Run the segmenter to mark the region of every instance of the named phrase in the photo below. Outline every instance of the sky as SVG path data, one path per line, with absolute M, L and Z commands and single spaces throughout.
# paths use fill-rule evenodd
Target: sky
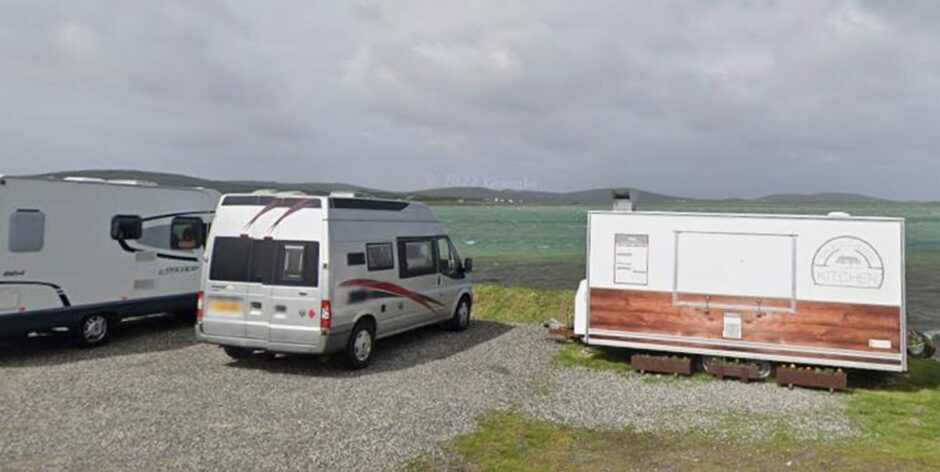
M 251 179 L 293 182 L 342 182 L 392 190 L 469 186 L 555 191 L 626 186 L 691 197 L 751 197 L 780 192 L 856 192 L 897 199 L 940 200 L 940 1 L 567 1 L 277 1 L 162 0 L 158 2 L 2 0 L 0 10 L 0 173 L 21 174 L 81 169 L 137 169 L 187 174 L 216 179 Z

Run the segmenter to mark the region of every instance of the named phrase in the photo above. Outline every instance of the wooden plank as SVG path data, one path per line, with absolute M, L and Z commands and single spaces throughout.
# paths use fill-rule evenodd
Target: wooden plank
M 722 339 L 724 316 L 726 312 L 740 314 L 743 324 L 741 341 L 807 347 L 832 348 L 884 353 L 900 353 L 901 344 L 900 333 L 901 312 L 898 307 L 810 302 L 798 301 L 796 313 L 759 313 L 740 310 L 706 309 L 674 306 L 671 293 L 591 289 L 590 328 L 595 329 L 711 339 Z M 875 349 L 868 344 L 873 339 L 890 341 L 892 349 Z M 723 302 L 753 302 L 734 297 L 724 297 Z

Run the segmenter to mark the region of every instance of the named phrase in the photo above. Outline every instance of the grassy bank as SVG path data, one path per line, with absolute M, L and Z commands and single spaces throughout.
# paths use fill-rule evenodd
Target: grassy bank
M 508 323 L 542 323 L 553 318 L 563 322 L 571 322 L 573 318 L 574 290 L 544 290 L 515 287 L 506 287 L 495 285 L 476 285 L 474 289 L 475 300 L 474 317 L 481 320 L 496 321 Z
M 414 461 L 412 469 L 468 468 L 485 470 L 598 470 L 622 469 L 649 470 L 663 469 L 722 470 L 734 468 L 751 470 L 782 469 L 795 465 L 804 470 L 819 470 L 837 468 L 852 470 L 929 470 L 940 464 L 940 362 L 929 360 L 913 360 L 908 375 L 879 375 L 851 374 L 851 393 L 840 395 L 852 425 L 859 433 L 858 437 L 821 443 L 795 439 L 784 433 L 762 441 L 733 444 L 698 434 L 668 435 L 627 431 L 599 431 L 536 421 L 515 413 L 491 413 L 480 418 L 478 431 L 445 444 L 439 457 Z M 550 318 L 570 320 L 574 292 L 569 290 L 537 290 L 486 285 L 477 288 L 476 316 L 481 319 L 513 323 L 540 323 Z M 579 343 L 562 346 L 554 362 L 560 366 L 578 366 L 635 376 L 629 365 L 629 352 L 621 349 L 590 349 L 588 354 Z M 695 381 L 718 382 L 706 376 L 697 376 Z M 675 394 L 682 395 L 680 381 Z

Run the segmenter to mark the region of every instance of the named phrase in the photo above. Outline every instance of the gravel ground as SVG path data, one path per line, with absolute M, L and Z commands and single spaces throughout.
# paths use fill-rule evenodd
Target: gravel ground
M 560 346 L 546 339 L 542 328 L 476 321 L 467 332 L 453 334 L 433 327 L 380 342 L 370 370 L 351 373 L 334 361 L 307 356 L 261 357 L 234 362 L 213 346 L 194 344 L 192 328 L 168 318 L 156 317 L 128 323 L 108 347 L 75 351 L 60 337 L 39 338 L 0 347 L 0 470 L 68 469 L 81 470 L 168 469 L 386 469 L 397 468 L 416 455 L 433 452 L 441 442 L 475 429 L 474 417 L 493 409 L 518 409 L 537 417 L 574 425 L 671 431 L 693 428 L 721 430 L 721 416 L 758 414 L 757 420 L 736 421 L 733 427 L 763 435 L 778 420 L 811 437 L 850 434 L 837 396 L 807 391 L 790 391 L 769 385 L 746 385 L 735 382 L 660 381 L 582 369 L 553 367 L 550 361 Z
M 753 439 L 766 438 L 782 430 L 802 439 L 824 439 L 855 435 L 844 414 L 844 403 L 839 396 L 817 391 L 796 389 L 791 391 L 769 382 L 746 384 L 742 382 L 631 375 L 594 371 L 579 367 L 553 371 L 550 386 L 540 400 L 526 403 L 524 411 L 532 417 L 571 425 L 598 428 L 631 428 L 637 431 L 679 432 L 696 431 L 727 439 Z
M 464 334 L 432 328 L 386 340 L 377 345 L 376 360 L 369 370 L 350 373 L 334 362 L 302 356 L 232 362 L 216 347 L 193 344 L 192 328 L 147 319 L 150 328 L 134 327 L 140 335 L 123 335 L 104 348 L 76 352 L 56 339 L 37 339 L 4 348 L 0 357 L 0 445 L 1 469 L 134 470 L 142 465 L 155 469 L 211 469 L 256 470 L 339 468 L 361 470 L 390 469 L 454 436 L 474 430 L 474 418 L 485 411 L 516 405 L 528 396 L 534 377 L 543 376 L 556 347 L 543 341 L 536 327 L 514 328 L 501 324 L 476 321 Z

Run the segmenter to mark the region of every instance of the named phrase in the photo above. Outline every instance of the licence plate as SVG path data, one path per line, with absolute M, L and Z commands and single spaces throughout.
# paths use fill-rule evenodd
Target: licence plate
M 210 302 L 209 308 L 209 312 L 228 315 L 242 314 L 242 302 L 237 300 L 215 299 Z

